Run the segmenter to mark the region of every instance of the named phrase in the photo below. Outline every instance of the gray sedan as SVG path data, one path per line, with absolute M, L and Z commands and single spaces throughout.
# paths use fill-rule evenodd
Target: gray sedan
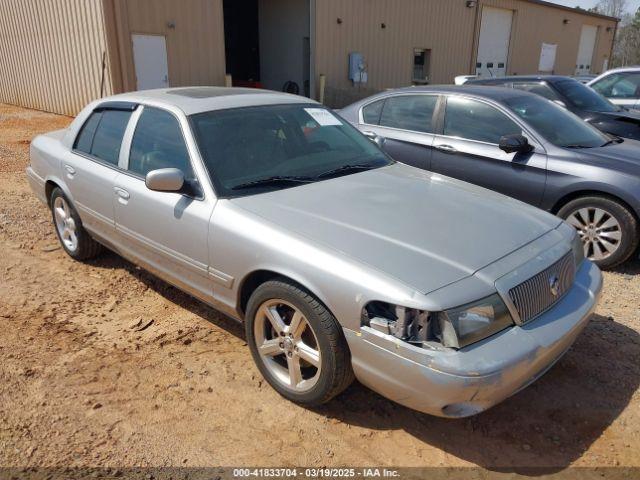
M 583 240 L 585 255 L 603 268 L 611 268 L 624 262 L 636 251 L 640 238 L 639 228 L 640 208 L 640 142 L 611 136 L 601 132 L 558 105 L 539 96 L 523 91 L 498 87 L 475 86 L 453 87 L 416 87 L 384 92 L 347 107 L 340 112 L 343 117 L 380 142 L 384 139 L 384 148 L 395 160 L 472 183 L 500 192 L 556 214 L 574 226 Z
M 469 416 L 490 407 L 534 381 L 555 363 L 576 339 L 595 307 L 602 285 L 601 272 L 585 257 L 576 231 L 550 214 L 473 185 L 396 163 L 353 127 L 320 105 L 296 96 L 251 90 L 198 87 L 131 93 L 96 101 L 83 110 L 68 129 L 34 138 L 27 175 L 35 194 L 52 210 L 52 220 L 64 250 L 75 260 L 91 259 L 105 246 L 245 324 L 247 341 L 259 371 L 280 395 L 306 406 L 324 403 L 347 387 L 354 377 L 388 398 L 421 411 L 448 417 Z

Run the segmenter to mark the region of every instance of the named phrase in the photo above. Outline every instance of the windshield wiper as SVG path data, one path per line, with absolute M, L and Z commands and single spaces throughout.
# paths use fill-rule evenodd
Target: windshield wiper
M 566 145 L 565 148 L 574 149 L 580 149 L 593 148 L 592 146 L 576 144 L 571 144 L 573 145 Z
M 302 184 L 314 182 L 314 178 L 299 176 L 273 176 L 242 183 L 231 187 L 232 190 L 237 190 L 270 185 L 295 184 Z
M 336 176 L 345 173 L 363 171 L 373 169 L 378 167 L 370 164 L 355 164 L 353 165 L 344 165 L 342 166 L 317 175 L 316 178 L 326 178 Z

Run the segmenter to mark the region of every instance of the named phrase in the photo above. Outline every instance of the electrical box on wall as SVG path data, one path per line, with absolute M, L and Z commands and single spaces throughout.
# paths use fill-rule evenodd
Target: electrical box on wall
M 351 52 L 349 55 L 349 78 L 352 82 L 357 83 L 367 83 L 367 76 L 366 65 L 363 54 L 356 52 Z

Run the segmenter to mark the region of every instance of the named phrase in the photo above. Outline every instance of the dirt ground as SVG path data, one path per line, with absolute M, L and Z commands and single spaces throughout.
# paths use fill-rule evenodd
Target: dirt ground
M 310 411 L 281 399 L 261 378 L 252 361 L 241 326 L 111 253 L 85 264 L 72 261 L 58 246 L 48 211 L 32 194 L 25 179 L 29 142 L 37 133 L 65 127 L 71 119 L 0 104 L 0 462 L 1 466 L 206 466 L 210 465 L 321 466 L 353 465 L 398 466 L 480 466 L 491 470 L 516 471 L 523 466 L 545 466 L 553 472 L 572 466 L 640 466 L 640 262 L 636 261 L 615 272 L 606 273 L 605 293 L 593 320 L 566 356 L 541 380 L 505 402 L 469 420 L 444 420 L 415 412 L 390 402 L 356 383 L 327 406 Z

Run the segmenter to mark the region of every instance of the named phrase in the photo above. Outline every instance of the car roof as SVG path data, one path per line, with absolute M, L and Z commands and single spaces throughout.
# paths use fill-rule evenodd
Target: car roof
M 492 82 L 496 82 L 527 81 L 547 81 L 552 83 L 563 80 L 571 80 L 575 81 L 575 78 L 570 77 L 566 76 L 556 75 L 513 75 L 511 76 L 507 76 L 496 78 L 487 78 L 470 80 L 465 84 L 488 84 Z
M 317 102 L 305 97 L 267 90 L 247 88 L 200 86 L 145 90 L 125 93 L 101 99 L 105 101 L 122 101 L 138 103 L 145 103 L 150 102 L 163 105 L 176 107 L 183 111 L 186 115 L 190 115 L 215 110 L 267 105 L 284 104 L 308 104 Z
M 383 97 L 390 94 L 407 93 L 424 93 L 447 94 L 455 93 L 480 96 L 499 101 L 524 95 L 530 95 L 536 97 L 538 96 L 527 92 L 499 86 L 483 85 L 466 85 L 445 85 L 423 86 L 408 87 L 390 90 L 377 94 L 376 97 Z

